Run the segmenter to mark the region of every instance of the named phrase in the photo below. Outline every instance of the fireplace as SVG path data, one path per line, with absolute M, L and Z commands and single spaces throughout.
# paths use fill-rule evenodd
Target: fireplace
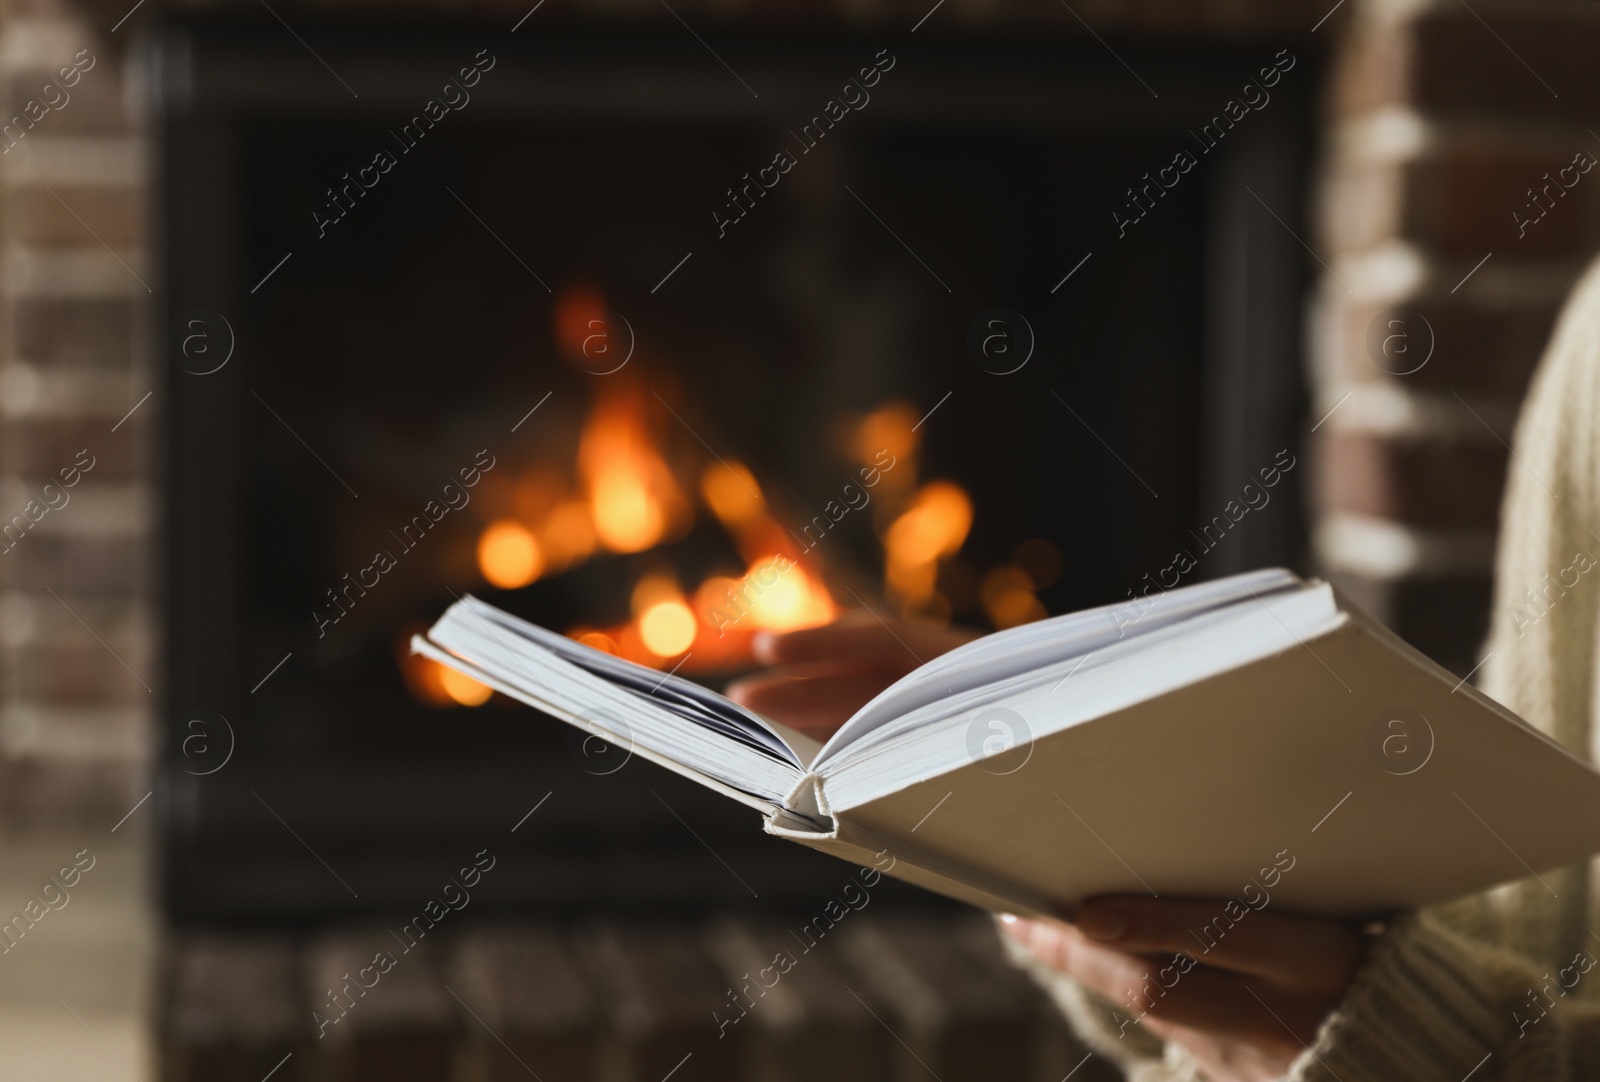
M 839 871 L 648 764 L 610 759 L 527 709 L 456 686 L 404 656 L 403 637 L 469 589 L 543 623 L 716 683 L 746 666 L 748 634 L 862 604 L 990 625 L 1122 598 L 1161 575 L 1196 579 L 1300 557 L 1300 523 L 1293 466 L 1247 530 L 1221 542 L 1205 530 L 1260 468 L 1295 460 L 1301 199 L 1314 57 L 1298 55 L 1262 107 L 1223 133 L 1213 115 L 1274 58 L 1255 49 L 1124 48 L 1020 38 L 882 40 L 856 33 L 719 34 L 734 75 L 686 35 L 564 24 L 538 13 L 516 34 L 471 22 L 316 28 L 316 54 L 269 25 L 209 17 L 169 19 L 152 57 L 159 115 L 160 354 L 177 358 L 165 381 L 167 751 L 162 769 L 165 911 L 178 925 L 304 926 L 416 906 L 467 856 L 487 847 L 508 857 L 473 902 L 476 912 L 582 913 L 802 906 L 827 893 Z M 797 558 L 803 590 L 764 615 L 742 579 L 780 551 Z M 664 598 L 693 614 L 674 645 L 641 648 L 642 613 Z M 895 555 L 891 526 L 914 510 L 928 535 Z M 608 526 L 603 478 L 622 485 Z M 1157 98 L 1129 67 L 1171 89 Z
M 639 321 L 633 294 L 667 300 L 723 248 L 765 249 L 772 212 L 794 216 L 823 150 L 853 138 L 877 141 L 887 129 L 1054 131 L 1065 145 L 1115 133 L 1150 152 L 1082 216 L 1084 243 L 1075 252 L 1048 252 L 1050 273 L 1019 278 L 1032 292 L 998 289 L 967 305 L 960 243 L 948 244 L 943 220 L 896 213 L 900 193 L 852 176 L 850 254 L 867 250 L 863 226 L 892 252 L 903 240 L 904 271 L 926 273 L 917 258 L 954 290 L 945 297 L 965 310 L 950 319 L 963 338 L 991 307 L 1026 316 L 1037 326 L 1042 305 L 1079 303 L 1112 239 L 1094 231 L 1143 210 L 1117 246 L 1138 245 L 1152 265 L 1194 230 L 1180 224 L 1196 205 L 1173 203 L 1201 180 L 1205 234 L 1200 303 L 1182 310 L 1205 324 L 1192 429 L 1155 435 L 1186 453 L 1201 493 L 1180 536 L 1211 522 L 1251 472 L 1288 444 L 1298 456 L 1262 513 L 1255 511 L 1186 576 L 1239 564 L 1279 561 L 1300 551 L 1296 486 L 1309 481 L 1310 569 L 1329 576 L 1391 627 L 1461 676 L 1478 662 L 1505 449 L 1518 404 L 1556 313 L 1556 305 L 1593 253 L 1595 216 L 1574 215 L 1536 243 L 1498 232 L 1524 201 L 1527 179 L 1565 163 L 1584 144 L 1585 18 L 1543 7 L 1483 14 L 1389 1 L 1309 7 L 1252 1 L 1202 8 L 1177 0 L 1003 9 L 986 4 L 630 6 L 572 0 L 528 9 L 427 2 L 379 8 L 336 1 L 272 7 L 228 1 L 18 7 L 1 22 L 11 117 L 40 116 L 40 90 L 77 58 L 96 62 L 70 87 L 71 105 L 45 90 L 49 112 L 0 162 L 11 213 L 3 217 L 10 272 L 0 283 L 10 333 L 0 336 L 0 399 L 8 423 L 3 452 L 17 509 L 87 447 L 97 461 L 73 494 L 73 507 L 50 513 L 8 562 L 1 644 L 12 678 L 6 687 L 0 788 L 12 862 L 28 867 L 30 846 L 17 832 L 52 832 L 47 848 L 73 852 L 94 832 L 114 827 L 90 889 L 118 900 L 118 913 L 137 925 L 142 891 L 116 868 L 142 868 L 155 840 L 166 876 L 160 903 L 172 934 L 157 1017 L 168 1077 L 291 1078 L 316 1061 L 305 1022 L 326 991 L 308 983 L 375 928 L 401 928 L 445 882 L 410 868 L 393 833 L 423 840 L 419 862 L 460 871 L 479 850 L 455 850 L 451 841 L 481 841 L 461 823 L 501 782 L 460 783 L 425 812 L 406 803 L 392 833 L 371 806 L 374 793 L 426 793 L 438 778 L 465 771 L 448 754 L 436 765 L 417 761 L 422 722 L 372 723 L 390 742 L 347 737 L 355 725 L 297 737 L 287 753 L 282 704 L 263 704 L 310 654 L 289 643 L 280 652 L 242 643 L 254 614 L 228 577 L 260 559 L 244 542 L 263 535 L 220 498 L 184 516 L 181 485 L 171 479 L 173 433 L 211 439 L 187 446 L 185 484 L 244 490 L 240 463 L 273 447 L 238 444 L 268 434 L 258 426 L 241 435 L 251 387 L 354 485 L 349 467 L 308 430 L 302 402 L 250 385 L 207 390 L 222 422 L 209 428 L 200 385 L 237 375 L 238 361 L 262 359 L 264 306 L 249 336 L 233 336 L 242 314 L 317 250 L 303 232 L 272 250 L 245 251 L 243 226 L 262 193 L 230 188 L 249 172 L 238 162 L 247 123 L 294 120 L 350 126 L 327 168 L 294 202 L 300 230 L 337 195 L 348 211 L 317 241 L 319 247 L 360 227 L 439 142 L 488 112 L 510 121 L 543 110 L 571 127 L 583 115 L 657 117 L 749 110 L 759 129 L 732 174 L 709 177 L 684 225 L 694 217 L 715 231 L 714 211 L 731 218 L 734 183 L 747 212 L 713 243 L 704 232 L 645 269 L 642 253 L 606 261 L 598 270 L 540 262 L 538 225 L 509 203 L 507 222 L 487 212 L 459 174 L 445 180 L 515 254 L 487 231 L 478 239 L 520 273 L 519 259 L 545 278 L 546 315 L 519 344 L 534 343 L 552 361 L 550 383 L 517 419 L 563 379 L 577 380 L 517 432 L 552 439 L 539 453 L 570 455 L 595 412 L 598 378 L 586 381 L 555 330 L 558 295 Z M 781 914 L 777 877 L 722 843 L 750 839 L 730 826 L 714 840 L 762 898 L 746 893 L 684 829 L 671 842 L 685 847 L 653 866 L 639 857 L 667 852 L 587 813 L 549 824 L 546 816 L 561 809 L 558 796 L 612 780 L 619 791 L 656 789 L 707 839 L 725 812 L 639 779 L 633 762 L 614 777 L 562 741 L 529 751 L 527 761 L 552 764 L 575 786 L 531 783 L 499 839 L 482 840 L 501 862 L 472 889 L 459 937 L 445 948 L 435 993 L 448 981 L 494 1030 L 548 1078 L 517 1032 L 542 1023 L 537 1009 L 496 1010 L 484 990 L 536 1005 L 558 997 L 518 984 L 516 960 L 546 957 L 549 936 L 594 944 L 580 928 L 593 915 L 643 966 L 672 952 L 643 946 L 642 888 L 666 891 L 655 867 L 688 881 L 657 932 L 685 940 L 723 970 L 740 959 L 726 950 L 727 922 L 760 942 L 764 928 L 801 926 L 835 881 L 798 891 L 804 913 Z M 910 408 L 914 423 L 942 400 L 920 431 L 915 490 L 947 478 L 971 501 L 971 526 L 954 558 L 941 558 L 938 590 L 958 618 L 987 624 L 986 577 L 1007 620 L 1121 594 L 1176 565 L 1174 551 L 1137 563 L 1126 550 L 1089 582 L 1067 575 L 1041 592 L 1032 572 L 1049 573 L 1050 551 L 1016 539 L 1048 538 L 1061 558 L 1077 533 L 1101 532 L 1125 507 L 1061 500 L 1076 515 L 1064 532 L 982 540 L 1003 527 L 985 483 L 957 474 L 938 424 L 963 402 L 978 404 L 1035 374 L 1050 353 L 1050 337 L 1017 376 L 987 375 L 975 384 L 917 387 L 886 349 L 866 357 L 859 321 L 839 321 L 827 354 L 879 375 L 834 418 L 847 430 L 880 407 Z M 533 585 L 495 594 L 497 600 L 574 633 L 620 631 L 635 623 L 635 583 L 651 573 L 669 573 L 681 598 L 693 601 L 703 575 L 743 574 L 735 541 L 705 503 L 695 461 L 674 474 L 692 509 L 693 539 L 677 536 L 637 567 L 637 554 L 593 553 L 579 564 L 548 560 Z M 770 458 L 792 446 L 745 430 L 736 446 L 702 426 L 661 372 L 704 390 L 698 372 L 716 360 L 667 350 L 661 321 L 640 335 L 643 348 L 623 371 L 636 376 L 636 361 L 658 356 L 646 395 L 654 389 L 738 466 L 797 530 L 826 506 L 838 483 L 804 481 L 805 462 L 775 469 Z M 814 559 L 836 605 L 855 605 L 846 585 L 883 612 L 901 604 L 888 587 L 881 525 L 868 517 L 893 501 L 874 488 L 874 505 L 830 532 Z M 526 716 L 504 744 L 489 743 L 504 706 L 492 699 L 481 706 L 427 707 L 393 663 L 372 662 L 387 691 L 353 693 L 368 713 L 427 711 L 448 740 L 430 746 L 458 753 L 452 723 L 479 736 L 482 762 L 539 723 Z M 883 957 L 840 942 L 808 996 L 839 1027 L 829 1036 L 811 1026 L 766 1043 L 762 1055 L 810 1072 L 797 1052 L 860 1036 L 849 1027 L 869 1017 L 826 970 Z M 1377 317 L 1396 307 L 1426 316 L 1453 362 L 1396 377 L 1368 353 L 1366 332 Z M 158 1076 L 144 1055 L 145 971 L 102 958 L 93 977 L 122 988 L 123 1011 L 85 1019 L 110 1050 L 140 1075 Z M 907 964 L 950 960 L 948 911 L 883 897 L 884 927 Z M 1110 470 L 1113 451 L 1160 491 L 1163 512 L 1178 498 L 1142 467 L 1149 462 L 1070 393 L 1056 388 L 1106 442 L 1082 431 L 1056 482 L 1074 483 L 1094 452 Z M 753 69 L 778 50 L 777 41 L 856 43 L 802 92 Z M 461 1006 L 432 1031 L 495 1074 L 526 1073 Z M 427 618 L 452 590 L 485 592 L 474 549 L 489 521 L 459 538 L 460 562 L 388 631 Z M 1261 110 L 1243 101 L 1231 57 L 1259 74 L 1285 46 L 1308 67 L 1295 67 Z M 1303 455 L 1275 433 L 1282 404 L 1299 396 L 1297 315 L 1308 310 L 1309 400 L 1299 404 L 1300 431 L 1311 430 Z M 1030 48 L 1056 62 L 1042 83 L 1074 104 L 1054 118 L 1040 113 L 1041 98 L 1017 104 L 1027 71 L 1007 81 Z M 90 974 L 39 954 L 78 941 L 65 924 L 28 941 L 42 967 L 62 974 L 52 987 L 73 1009 L 84 1010 L 71 978 Z M 717 987 L 677 978 L 682 1010 L 664 1017 L 704 1030 L 703 996 L 719 1001 L 742 968 Z M 372 552 L 317 564 L 332 578 L 304 575 L 303 590 L 325 600 L 325 591 L 371 568 Z M 915 997 L 881 1016 L 948 1082 L 960 1076 L 903 1024 L 915 1013 Z M 1160 183 L 1177 146 L 1192 146 L 1200 165 L 1167 194 L 1130 190 L 1135 179 Z M 664 1056 L 673 1044 L 606 1022 L 577 1043 L 589 1049 L 654 1042 Z M 521 92 L 496 99 L 497 79 L 531 63 L 548 76 L 541 103 Z M 1201 128 L 1227 99 L 1252 111 L 1202 156 Z M 1096 1064 L 1059 1045 L 1033 1077 L 1089 1077 Z M 899 60 L 871 87 L 864 109 L 841 75 L 860 74 L 885 47 Z M 342 635 L 373 615 L 373 604 L 391 605 L 389 577 L 329 633 Z M 741 187 L 758 183 L 781 145 L 798 160 L 766 196 Z M 31 1024 L 40 1055 L 69 1072 L 73 1046 Z M 954 57 L 916 97 L 898 94 L 921 62 Z M 1323 148 L 1308 185 L 1299 183 L 1305 148 L 1286 127 L 1297 127 Z M 966 342 L 933 333 L 940 312 L 923 317 L 930 341 L 975 365 Z M 802 129 L 837 99 L 843 118 L 819 141 Z M 301 672 L 300 701 L 328 701 L 332 681 Z M 392 145 L 396 164 L 368 189 L 360 171 Z M 14 994 L 14 1007 L 62 1012 L 40 988 Z M 343 891 L 290 830 L 339 871 L 361 897 Z M 500 58 L 479 80 L 463 73 L 483 48 Z M 876 1032 L 911 1072 L 923 1069 L 886 1029 Z M 420 141 L 413 121 L 428 100 L 441 113 Z M 419 513 L 430 495 L 420 483 L 396 515 Z M 559 985 L 571 1003 L 595 1002 L 578 980 Z M 1131 304 L 1138 291 L 1125 283 L 1095 296 Z M 511 564 L 525 538 L 511 531 L 497 550 Z M 440 31 L 455 30 L 467 56 L 440 47 Z M 127 957 L 142 941 L 135 927 L 116 937 Z M 284 154 L 301 154 L 304 143 L 280 126 Z M 306 789 L 305 807 L 291 809 L 278 791 Z M 423 783 L 410 788 L 392 779 L 409 763 Z M 559 433 L 536 428 L 566 402 Z M 962 991 L 967 974 L 939 977 L 945 992 Z M 925 916 L 936 932 L 896 939 Z M 314 636 L 313 604 L 293 634 Z M 832 465 L 852 465 L 826 432 Z M 843 974 L 877 1008 L 862 974 Z M 361 264 L 330 289 L 360 284 Z M 102 1057 L 106 1048 L 86 1038 L 81 1052 Z M 692 1078 L 703 1051 L 673 1077 Z M 480 484 L 466 517 L 486 506 Z M 1144 316 L 1160 308 L 1149 300 L 1129 310 Z M 1040 247 L 1067 246 L 1071 238 L 1046 237 Z M 1329 64 L 1316 65 L 1313 48 L 1326 47 Z M 438 1041 L 417 1062 L 436 1064 Z M 186 159 L 163 156 L 187 140 Z M 187 389 L 167 366 L 187 367 Z M 200 377 L 235 345 L 218 373 Z M 671 83 L 649 81 L 664 72 L 684 75 Z M 214 889 L 204 872 L 216 871 L 225 889 Z M 436 462 L 441 471 L 459 471 L 461 461 Z M 423 305 L 406 315 L 413 323 L 427 315 Z M 573 464 L 561 460 L 570 489 Z

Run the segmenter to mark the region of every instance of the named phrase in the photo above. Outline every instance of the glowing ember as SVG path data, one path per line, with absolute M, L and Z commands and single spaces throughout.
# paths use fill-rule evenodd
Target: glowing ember
M 403 682 L 416 700 L 430 707 L 453 707 L 461 705 L 479 705 L 492 695 L 492 690 L 478 682 L 464 677 L 427 657 L 412 652 L 410 646 L 411 635 L 426 630 L 426 624 L 413 622 L 402 627 L 394 642 L 395 657 Z
M 439 680 L 443 689 L 449 697 L 457 703 L 467 706 L 477 706 L 487 702 L 493 693 L 491 688 L 469 677 L 443 666 L 437 666 L 440 671 Z
M 567 501 L 556 506 L 539 530 L 539 541 L 551 567 L 564 567 L 583 561 L 592 553 L 596 543 L 595 529 L 588 505 L 579 501 Z
M 732 461 L 725 464 L 720 462 L 706 466 L 701 478 L 701 493 L 719 520 L 730 529 L 736 530 L 762 518 L 765 506 L 759 485 L 751 471 L 740 462 Z
M 443 666 L 424 656 L 412 654 L 406 642 L 397 647 L 397 659 L 403 680 L 416 699 L 430 706 L 451 706 L 458 705 L 443 684 L 442 675 L 446 670 Z
M 617 643 L 611 636 L 599 631 L 573 631 L 570 636 L 578 642 L 604 652 L 615 654 L 619 652 Z
M 997 629 L 1003 629 L 1045 618 L 1048 614 L 1033 591 L 1034 582 L 1029 573 L 1016 565 L 1004 565 L 987 572 L 980 588 L 980 594 L 986 614 Z
M 633 594 L 633 608 L 637 618 L 637 629 L 644 648 L 657 657 L 668 658 L 684 653 L 693 644 L 698 628 L 693 612 L 672 579 L 665 576 L 647 576 L 636 585 Z
M 749 665 L 754 634 L 816 627 L 834 620 L 840 611 L 824 580 L 820 556 L 807 550 L 803 565 L 791 555 L 797 536 L 785 526 L 762 486 L 749 466 L 734 459 L 707 461 L 671 422 L 666 407 L 630 372 L 618 372 L 593 385 L 594 397 L 581 427 L 571 474 L 562 452 L 544 451 L 482 504 L 491 520 L 476 540 L 476 564 L 485 581 L 500 589 L 519 589 L 582 564 L 600 553 L 639 554 L 684 537 L 696 512 L 685 493 L 697 495 L 725 532 L 737 556 L 725 572 L 708 576 L 686 597 L 664 551 L 633 587 L 629 617 L 615 624 L 575 626 L 568 635 L 596 649 L 661 670 L 724 673 Z M 1011 563 L 982 578 L 955 558 L 973 525 L 973 505 L 964 489 L 949 480 L 917 485 L 920 409 L 893 401 L 836 429 L 833 446 L 886 482 L 873 492 L 872 522 L 883 538 L 887 594 L 907 617 L 948 621 L 954 610 L 969 611 L 979 603 L 996 627 L 1009 627 L 1045 615 L 1036 593 L 1059 573 L 1060 554 L 1041 540 L 1020 547 Z M 557 297 L 553 328 L 559 353 L 583 368 L 596 334 L 608 333 L 605 297 L 582 285 L 563 289 Z M 492 698 L 492 688 L 405 650 L 398 663 L 415 700 L 434 706 L 479 706 Z
M 719 630 L 725 625 L 733 623 L 733 618 L 726 610 L 743 586 L 743 580 L 722 575 L 709 577 L 696 588 L 694 595 L 694 609 L 700 619 L 708 625 Z
M 862 463 L 872 463 L 881 452 L 887 450 L 895 460 L 913 459 L 920 440 L 916 428 L 919 419 L 916 409 L 908 403 L 896 402 L 883 406 L 862 418 L 849 436 L 848 449 L 851 457 Z M 901 478 L 914 476 L 914 470 L 908 469 L 894 474 L 894 485 L 900 485 Z
M 891 590 L 898 595 L 908 610 L 926 606 L 934 597 L 939 560 L 958 552 L 972 525 L 972 505 L 964 490 L 950 482 L 937 481 L 925 485 L 915 496 L 911 506 L 891 524 L 885 537 L 886 559 L 886 577 Z
M 681 654 L 693 644 L 697 629 L 693 613 L 683 601 L 669 601 L 657 604 L 646 610 L 639 618 L 639 631 L 645 647 L 660 657 L 671 657 Z
M 653 546 L 663 531 L 663 521 L 660 508 L 650 496 L 639 476 L 626 470 L 614 470 L 601 473 L 593 483 L 595 525 L 600 539 L 608 548 L 620 552 L 638 552 Z
M 939 481 L 927 484 L 917 493 L 912 506 L 891 525 L 886 540 L 891 560 L 911 564 L 928 563 L 957 551 L 965 539 L 972 523 L 972 505 L 964 490 L 952 483 Z
M 589 492 L 594 529 L 600 543 L 611 551 L 627 553 L 642 551 L 661 541 L 676 519 L 682 518 L 684 502 L 671 473 L 652 442 L 641 391 L 631 385 L 620 383 L 596 404 L 580 439 L 578 462 Z
M 516 521 L 500 520 L 490 525 L 480 537 L 477 546 L 477 560 L 480 571 L 490 584 L 503 589 L 515 589 L 529 584 L 539 576 L 544 567 L 544 561 L 537 539 L 526 527 Z
M 837 611 L 832 599 L 821 584 L 812 580 L 801 566 L 785 558 L 777 557 L 752 566 L 743 583 L 751 599 L 748 611 L 751 622 L 759 628 L 784 631 L 822 625 L 833 619 Z

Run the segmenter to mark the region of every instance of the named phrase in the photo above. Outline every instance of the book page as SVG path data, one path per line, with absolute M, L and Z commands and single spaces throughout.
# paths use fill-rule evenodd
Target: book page
M 1150 598 L 1114 604 L 1036 622 L 989 635 L 963 646 L 912 671 L 871 700 L 825 743 L 814 764 L 818 769 L 850 747 L 932 705 L 960 699 L 964 694 L 1052 669 L 1178 625 L 1212 611 L 1250 599 L 1263 600 L 1307 585 L 1287 570 L 1273 568 L 1168 591 Z

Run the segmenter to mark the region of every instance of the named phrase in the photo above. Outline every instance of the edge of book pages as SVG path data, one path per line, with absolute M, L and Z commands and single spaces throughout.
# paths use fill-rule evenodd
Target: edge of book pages
M 774 810 L 771 803 L 692 768 L 591 720 L 541 701 L 535 701 L 520 689 L 473 665 L 467 675 L 511 698 L 597 737 L 629 746 L 631 754 L 651 762 L 716 791 L 767 816 Z M 411 640 L 411 650 L 461 672 L 465 661 L 461 658 L 418 635 Z M 805 821 L 796 815 L 793 822 L 800 823 Z

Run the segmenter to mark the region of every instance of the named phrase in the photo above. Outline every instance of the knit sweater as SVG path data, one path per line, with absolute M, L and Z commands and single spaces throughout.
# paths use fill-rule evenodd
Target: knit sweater
M 1462 1082 L 1572 1082 L 1600 1078 L 1600 971 L 1584 976 L 1600 957 L 1600 894 L 1593 880 L 1597 861 L 1507 885 L 1476 896 L 1400 917 L 1378 939 L 1340 1006 L 1325 1020 L 1314 1042 L 1283 1077 L 1290 1082 Z M 1600 613 L 1600 269 L 1597 262 L 1574 289 L 1540 365 L 1518 421 L 1504 499 L 1492 618 L 1479 680 L 1483 689 L 1583 759 L 1600 759 L 1595 677 Z M 1132 1026 L 1118 1038 L 1121 1014 L 1008 942 L 1014 958 L 1047 988 L 1090 1046 L 1119 1062 L 1133 1082 L 1186 1082 L 1204 1077 L 1186 1052 Z

